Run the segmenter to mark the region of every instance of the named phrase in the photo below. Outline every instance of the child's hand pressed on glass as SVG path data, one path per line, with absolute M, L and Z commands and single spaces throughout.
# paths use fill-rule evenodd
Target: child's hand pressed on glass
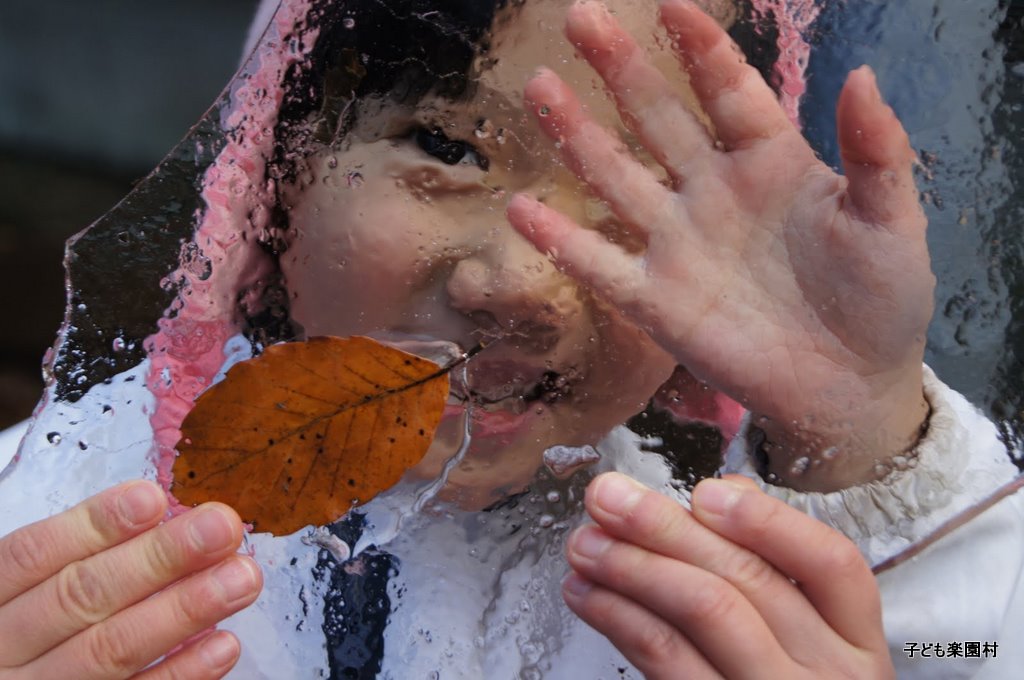
M 921 365 L 934 284 L 924 235 L 926 223 L 912 176 L 913 151 L 893 111 L 881 101 L 872 72 L 865 67 L 850 74 L 836 112 L 845 178 L 822 163 L 783 112 L 772 91 L 719 26 L 687 0 L 665 0 L 660 14 L 711 128 L 670 91 L 666 78 L 600 3 L 577 3 L 568 14 L 567 35 L 606 83 L 626 124 L 669 175 L 667 183 L 637 159 L 616 135 L 593 122 L 573 91 L 551 70 L 542 70 L 526 85 L 525 96 L 542 129 L 559 143 L 565 162 L 647 246 L 632 254 L 525 194 L 514 197 L 507 212 L 514 227 L 564 269 L 620 308 L 700 379 L 732 396 L 753 412 L 772 446 L 771 471 L 787 485 L 810 490 L 831 490 L 870 480 L 885 470 L 885 459 L 914 446 L 928 410 L 922 395 Z

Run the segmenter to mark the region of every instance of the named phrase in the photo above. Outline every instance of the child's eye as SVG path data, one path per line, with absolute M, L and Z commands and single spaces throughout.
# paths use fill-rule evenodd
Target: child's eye
M 437 129 L 418 128 L 414 134 L 417 145 L 426 153 L 449 165 L 466 164 L 474 165 L 483 170 L 488 170 L 489 160 L 473 146 L 467 142 L 449 139 L 441 130 Z

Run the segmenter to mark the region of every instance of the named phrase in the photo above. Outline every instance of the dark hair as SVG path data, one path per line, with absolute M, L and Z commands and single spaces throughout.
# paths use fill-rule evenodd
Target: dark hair
M 294 135 L 301 128 L 321 142 L 329 142 L 350 127 L 355 109 L 347 106 L 352 100 L 371 95 L 381 95 L 395 103 L 414 105 L 429 92 L 455 100 L 469 94 L 471 68 L 476 57 L 486 53 L 489 47 L 489 29 L 498 10 L 507 0 L 318 0 L 309 14 L 310 24 L 319 28 L 319 34 L 307 60 L 293 69 L 279 118 L 278 139 L 292 148 L 303 142 Z

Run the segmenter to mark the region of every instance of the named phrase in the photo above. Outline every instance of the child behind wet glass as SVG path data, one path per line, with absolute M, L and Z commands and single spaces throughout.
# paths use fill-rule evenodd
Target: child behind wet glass
M 453 580 L 449 592 L 471 648 L 477 576 L 497 568 L 444 560 L 451 535 L 465 536 L 529 484 L 548 446 L 588 444 L 613 431 L 600 450 L 619 467 L 633 471 L 644 456 L 616 426 L 641 409 L 678 365 L 741 403 L 752 414 L 728 454 L 726 469 L 748 473 L 698 484 L 692 511 L 615 473 L 598 477 L 587 490 L 586 507 L 595 524 L 578 528 L 569 539 L 565 602 L 648 677 L 884 676 L 893 674 L 891 653 L 914 635 L 953 635 L 941 619 L 974 622 L 973 637 L 996 636 L 1013 584 L 971 589 L 975 609 L 922 620 L 906 595 L 935 575 L 935 559 L 896 570 L 882 581 L 889 641 L 883 633 L 878 586 L 860 551 L 877 562 L 943 519 L 1006 470 L 987 455 L 993 429 L 921 367 L 933 282 L 911 167 L 913 151 L 867 68 L 851 73 L 836 111 L 845 179 L 821 164 L 717 23 L 686 0 L 665 0 L 659 10 L 627 4 L 537 2 L 488 10 L 473 2 L 421 17 L 423 25 L 489 47 L 481 56 L 457 46 L 396 57 L 380 83 L 359 80 L 359 48 L 326 42 L 339 61 L 329 77 L 362 99 L 338 105 L 333 126 L 294 169 L 295 182 L 283 195 L 290 235 L 281 264 L 292 299 L 292 314 L 308 335 L 372 334 L 391 340 L 445 340 L 466 348 L 492 341 L 468 369 L 474 415 L 472 449 L 449 478 L 448 519 L 432 518 L 409 530 L 420 548 L 403 557 L 410 590 L 426 585 L 415 570 Z M 203 511 L 212 539 L 187 544 L 182 521 L 148 533 L 154 542 L 181 548 L 148 579 L 156 587 L 193 571 L 201 574 L 169 590 L 159 606 L 186 611 L 186 587 L 202 588 L 208 565 L 231 565 L 240 573 L 235 594 L 213 588 L 203 623 L 250 603 L 259 585 L 250 561 L 226 557 L 240 538 L 238 519 L 225 508 Z M 0 647 L 0 665 L 54 669 L 145 657 L 134 640 L 110 640 L 122 627 L 92 622 L 128 616 L 99 608 L 103 616 L 79 617 L 29 653 Z M 136 485 L 122 515 L 114 491 L 34 534 L 38 542 L 81 525 L 100 527 L 74 560 L 155 525 L 160 503 L 147 486 Z M 60 611 L 61 578 L 46 579 L 71 558 L 55 551 L 52 559 L 22 566 L 0 591 L 0 632 L 30 611 Z M 538 653 L 547 677 L 571 677 L 587 665 L 580 652 L 605 659 L 600 643 L 575 632 Z M 431 653 L 409 651 L 417 593 L 410 594 L 383 639 L 384 654 L 425 664 Z M 174 660 L 181 668 L 215 677 L 237 656 L 237 641 L 219 633 L 220 662 L 195 643 Z M 944 560 L 995 559 L 1016 576 L 1004 550 L 976 540 L 970 550 L 946 540 Z M 547 563 L 526 561 L 518 544 L 493 593 L 536 582 L 522 575 Z M 501 668 L 502 649 L 520 642 L 499 636 L 480 657 L 481 672 Z M 989 519 L 988 532 L 1007 525 L 1020 543 L 1020 522 L 1005 508 Z M 460 63 L 472 77 L 421 87 Z M 147 574 L 146 547 L 117 553 Z M 352 19 L 366 41 L 375 36 L 372 13 Z M 945 467 L 967 474 L 952 501 Z M 833 524 L 849 537 L 772 498 L 773 494 Z M 427 457 L 418 474 L 436 476 L 443 461 Z M 898 456 L 917 457 L 917 468 L 893 471 Z M 172 629 L 183 638 L 199 616 Z M 443 629 L 434 612 L 418 617 Z M 691 89 L 680 85 L 678 58 Z M 651 37 L 659 21 L 668 37 Z

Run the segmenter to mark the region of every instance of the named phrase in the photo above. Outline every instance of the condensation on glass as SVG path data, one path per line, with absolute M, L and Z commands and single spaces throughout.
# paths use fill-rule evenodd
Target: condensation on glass
M 708 425 L 682 423 L 671 415 L 679 392 L 663 384 L 671 371 L 610 311 L 564 277 L 506 226 L 503 209 L 510 193 L 529 189 L 630 249 L 629 235 L 568 173 L 521 108 L 522 86 L 535 67 L 546 63 L 574 82 L 593 111 L 611 110 L 602 89 L 559 34 L 567 2 L 452 3 L 286 1 L 248 61 L 207 115 L 130 196 L 68 244 L 68 307 L 55 349 L 45 359 L 48 388 L 15 464 L 0 476 L 1 534 L 120 481 L 144 475 L 168 483 L 180 421 L 194 399 L 234 362 L 251 357 L 268 344 L 316 335 L 369 335 L 441 359 L 488 343 L 456 382 L 449 413 L 427 458 L 394 488 L 328 528 L 277 538 L 258 533 L 247 538 L 268 584 L 259 604 L 227 622 L 244 642 L 238 677 L 586 677 L 635 672 L 615 651 L 570 616 L 559 598 L 564 537 L 581 519 L 582 490 L 598 468 L 619 467 L 681 497 L 697 478 L 712 473 L 723 438 Z M 921 157 L 918 176 L 930 220 L 929 239 L 939 289 L 926 360 L 998 423 L 1012 456 L 1020 450 L 1024 279 L 1020 235 L 1024 66 L 1019 19 L 995 0 L 884 2 L 814 2 L 795 36 L 808 44 L 806 95 L 792 102 L 821 157 L 838 166 L 832 107 L 846 71 L 871 62 Z M 711 7 L 768 77 L 791 44 L 794 23 L 722 1 Z M 653 8 L 617 2 L 620 16 L 670 70 L 666 41 L 652 34 Z M 595 449 L 603 434 L 626 420 L 639 437 L 620 427 Z M 649 454 L 617 458 L 637 444 Z

